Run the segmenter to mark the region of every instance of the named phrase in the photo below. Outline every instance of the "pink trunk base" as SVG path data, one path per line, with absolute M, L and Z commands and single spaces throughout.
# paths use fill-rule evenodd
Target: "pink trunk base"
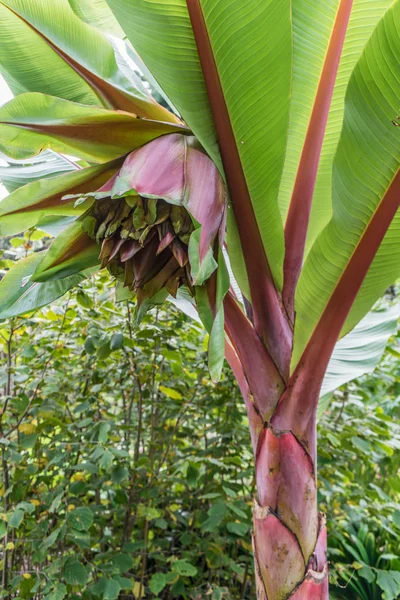
M 320 529 L 316 545 L 306 568 L 296 539 L 293 535 L 268 508 L 262 508 L 255 502 L 254 513 L 254 524 L 253 547 L 255 561 L 257 600 L 329 600 L 327 550 L 327 536 L 324 516 L 320 516 Z
M 263 509 L 256 504 L 254 511 L 254 545 L 258 571 L 268 598 L 283 600 L 288 597 L 291 592 L 303 578 L 305 569 L 303 556 L 294 534 L 267 508 Z
M 254 527 L 253 544 L 255 559 L 257 594 L 257 600 L 329 600 L 328 584 L 327 543 L 325 520 L 317 511 L 315 472 L 313 462 L 307 450 L 291 431 L 278 431 L 267 425 L 259 435 L 256 457 L 256 473 L 258 497 L 254 507 Z

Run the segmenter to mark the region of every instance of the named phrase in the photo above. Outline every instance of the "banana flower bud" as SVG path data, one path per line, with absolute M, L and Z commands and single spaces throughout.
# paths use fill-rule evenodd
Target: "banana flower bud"
M 94 198 L 94 202 L 83 217 L 82 228 L 91 239 L 101 245 L 100 256 L 101 266 L 106 267 L 131 290 L 137 292 L 139 300 L 154 296 L 162 287 L 175 297 L 179 286 L 185 286 L 193 293 L 193 278 L 189 258 L 193 252 L 188 250 L 192 234 L 201 227 L 200 235 L 195 236 L 197 245 L 194 250 L 199 264 L 211 256 L 217 239 L 222 244 L 225 226 L 226 196 L 222 179 L 214 163 L 199 149 L 194 146 L 192 139 L 180 134 L 171 134 L 159 138 L 128 155 L 119 171 L 96 192 L 85 195 Z

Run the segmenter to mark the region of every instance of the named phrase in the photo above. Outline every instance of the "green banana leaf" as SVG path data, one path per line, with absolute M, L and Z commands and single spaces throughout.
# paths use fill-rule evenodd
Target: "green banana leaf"
M 75 199 L 61 200 L 65 194 L 77 194 L 92 191 L 99 188 L 114 175 L 122 162 L 117 160 L 110 163 L 105 163 L 101 165 L 72 171 L 56 177 L 42 178 L 20 187 L 0 202 L 0 236 L 11 236 L 38 225 L 48 216 L 71 216 L 76 218 L 88 208 L 87 202 L 76 204 Z M 55 168 L 58 163 L 53 161 L 50 168 Z
M 17 159 L 29 158 L 49 148 L 55 151 L 79 157 L 92 162 L 103 162 L 123 155 L 161 135 L 178 131 L 182 133 L 187 132 L 186 128 L 173 124 L 137 118 L 133 115 L 80 104 L 38 93 L 28 93 L 18 96 L 0 108 L 0 148 L 3 153 Z
M 293 64 L 292 97 L 290 111 L 290 123 L 286 158 L 279 196 L 279 202 L 283 220 L 285 221 L 293 189 L 320 82 L 338 11 L 342 2 L 338 0 L 329 0 L 322 3 L 318 0 L 293 0 Z M 352 71 L 376 25 L 393 0 L 354 0 L 348 25 L 331 104 L 322 148 L 307 237 L 306 254 L 317 236 L 329 220 L 332 212 L 332 163 L 341 129 L 344 109 L 344 96 Z
M 379 225 L 379 209 L 400 168 L 400 139 L 399 130 L 392 122 L 399 110 L 400 84 L 398 69 L 400 50 L 398 27 L 400 20 L 400 2 L 396 1 L 385 14 L 369 40 L 352 74 L 346 94 L 343 126 L 333 165 L 333 218 L 316 240 L 308 256 L 299 280 L 295 302 L 297 316 L 296 321 L 292 367 L 296 365 L 344 273 L 353 263 L 356 251 L 367 230 Z M 371 308 L 375 302 L 400 275 L 400 214 L 397 212 L 346 321 L 342 335 L 349 331 Z M 325 314 L 328 326 L 329 315 Z
M 77 166 L 72 162 L 66 158 L 49 150 L 34 157 L 20 161 L 12 159 L 0 153 L 0 160 L 8 163 L 7 166 L 0 166 L 0 181 L 9 193 L 13 192 L 20 187 L 37 180 L 41 178 L 53 177 L 71 171 L 76 170 Z
M 128 0 L 108 0 L 108 4 L 135 49 L 159 84 L 170 98 L 180 113 L 213 159 L 219 162 L 219 153 L 203 78 L 185 0 L 172 1 L 168 0 L 157 0 L 150 3 L 143 0 L 132 2 Z
M 99 255 L 99 247 L 97 243 L 89 238 L 87 234 L 82 230 L 82 221 L 79 219 L 72 223 L 59 234 L 41 260 L 32 276 L 32 281 L 45 282 L 50 284 L 55 280 L 62 279 L 78 273 L 86 269 L 96 267 L 100 264 Z
M 75 286 L 85 279 L 85 275 L 81 273 L 62 279 L 44 283 L 33 282 L 30 278 L 37 266 L 43 258 L 44 252 L 39 253 L 35 253 L 17 262 L 13 268 L 9 271 L 0 282 L 0 319 L 4 319 L 34 311 L 41 307 L 46 305 L 65 294 L 67 291 Z
M 46 233 L 52 237 L 56 237 L 67 227 L 76 220 L 76 216 L 69 216 L 49 215 L 44 217 L 40 221 L 36 226 L 36 228 Z
M 332 215 L 332 165 L 343 122 L 346 89 L 353 70 L 366 44 L 378 22 L 392 3 L 392 0 L 354 0 L 347 33 L 340 62 L 329 114 L 315 187 L 308 231 L 306 253 L 310 249 L 318 234 L 328 222 Z
M 179 117 L 179 113 L 172 104 L 170 100 L 151 74 L 147 67 L 134 50 L 126 37 L 125 33 L 115 18 L 105 0 L 68 0 L 72 9 L 79 18 L 89 24 L 106 34 L 116 50 L 116 57 L 119 68 L 123 71 L 125 71 L 128 78 L 134 78 L 135 84 L 139 88 L 143 83 L 140 77 L 144 76 L 146 81 L 150 86 L 153 96 L 158 101 L 163 101 L 174 114 Z
M 38 2 L 34 0 L 0 0 L 0 71 L 4 76 L 14 93 L 18 94 L 25 91 L 46 93 L 77 102 L 125 110 L 147 118 L 171 120 L 169 112 L 155 102 L 144 86 L 139 77 L 127 77 L 117 64 L 123 57 L 117 55 L 115 47 L 103 33 L 85 23 L 75 14 L 67 0 L 52 0 L 52 2 Z
M 327 370 L 320 393 L 321 397 L 332 392 L 342 385 L 365 374 L 373 371 L 380 361 L 387 345 L 389 338 L 397 332 L 400 315 L 400 305 L 395 305 L 389 308 L 376 309 L 367 314 L 354 329 L 340 340 L 336 345 Z
M 112 35 L 122 39 L 125 37 L 125 33 L 119 25 L 105 0 L 68 0 L 71 7 L 74 12 L 80 19 L 104 32 L 106 34 Z

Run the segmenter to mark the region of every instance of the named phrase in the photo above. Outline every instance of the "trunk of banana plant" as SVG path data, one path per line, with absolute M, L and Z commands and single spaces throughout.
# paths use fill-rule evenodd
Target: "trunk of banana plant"
M 253 544 L 256 576 L 257 598 L 261 600 L 284 600 L 291 598 L 298 600 L 328 600 L 328 570 L 326 554 L 327 539 L 324 516 L 317 513 L 316 466 L 308 450 L 289 429 L 275 429 L 270 422 L 265 424 L 258 437 L 255 463 L 257 487 L 257 497 L 254 501 L 253 517 L 254 521 Z
M 251 394 L 245 391 L 245 399 L 249 413 L 250 428 L 255 454 L 255 470 L 257 489 L 253 510 L 253 546 L 256 578 L 257 600 L 328 600 L 327 534 L 324 515 L 318 513 L 316 475 L 316 462 L 309 450 L 315 439 L 315 418 L 311 434 L 311 440 L 299 439 L 291 430 L 290 418 L 285 427 L 285 419 L 278 418 L 278 411 L 274 412 L 270 420 L 263 423 L 251 399 Z M 279 427 L 274 426 L 275 420 L 279 420 Z
M 258 600 L 328 600 L 327 532 L 324 515 L 318 513 L 316 473 L 316 410 L 319 394 L 310 388 L 310 394 L 303 403 L 297 399 L 293 402 L 293 387 L 283 384 L 280 374 L 276 372 L 262 345 L 246 319 L 240 316 L 234 300 L 230 295 L 225 302 L 227 329 L 231 343 L 226 343 L 225 354 L 238 382 L 247 410 L 255 461 L 255 470 L 257 493 L 254 499 L 253 516 L 253 543 L 257 596 Z M 295 407 L 300 407 L 300 415 Z

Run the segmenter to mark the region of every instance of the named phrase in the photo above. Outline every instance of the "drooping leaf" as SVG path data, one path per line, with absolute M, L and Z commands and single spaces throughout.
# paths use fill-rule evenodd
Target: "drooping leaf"
M 126 110 L 144 117 L 175 122 L 175 117 L 153 100 L 139 79 L 128 78 L 123 70 L 119 68 L 114 46 L 103 33 L 89 26 L 76 16 L 67 0 L 55 0 L 51 3 L 34 0 L 0 0 L 0 56 L 1 70 L 6 78 L 9 71 L 18 86 L 17 92 L 40 92 L 79 102 Z
M 27 93 L 19 96 L 0 108 L 0 150 L 8 156 L 18 159 L 24 159 L 40 153 L 47 148 L 94 162 L 102 162 L 116 158 L 127 153 L 159 136 L 176 131 L 186 132 L 186 129 L 177 125 L 137 118 L 124 112 L 111 111 L 96 107 L 91 107 L 38 93 Z
M 166 299 L 173 304 L 181 311 L 186 315 L 192 319 L 197 322 L 201 322 L 192 297 L 190 295 L 185 288 L 179 288 L 176 299 L 170 296 Z
M 40 282 L 69 277 L 85 270 L 99 265 L 99 247 L 97 243 L 89 238 L 87 234 L 82 230 L 82 224 L 80 218 L 65 229 L 59 235 L 53 242 L 34 272 L 32 279 Z
M 70 289 L 85 279 L 85 275 L 80 273 L 63 279 L 43 283 L 33 282 L 30 278 L 38 265 L 43 258 L 44 252 L 39 253 L 35 253 L 25 259 L 18 261 L 15 265 L 5 276 L 0 282 L 0 318 L 3 319 L 33 311 L 49 303 L 63 295 Z
M 216 291 L 215 305 L 214 309 L 216 313 L 210 332 L 208 354 L 208 365 L 211 376 L 214 382 L 218 382 L 221 375 L 225 357 L 225 351 L 224 308 L 223 303 L 230 286 L 230 280 L 228 271 L 226 267 L 225 260 L 221 249 L 220 248 L 218 259 L 219 264 L 216 275 L 217 282 Z
M 224 325 L 224 314 L 223 307 L 220 307 L 214 320 L 210 334 L 208 351 L 209 353 L 209 359 L 208 361 L 210 374 L 213 381 L 218 382 L 220 378 L 223 366 L 225 356 L 224 353 L 224 342 L 225 338 Z
M 400 79 L 395 76 L 400 54 L 400 39 L 398 33 L 398 24 L 400 16 L 400 3 L 396 1 L 385 14 L 368 42 L 355 68 L 347 90 L 344 123 L 333 167 L 333 218 L 317 239 L 308 256 L 299 281 L 296 297 L 296 321 L 294 342 L 293 367 L 297 363 L 312 334 L 323 314 L 327 330 L 332 331 L 332 313 L 323 312 L 343 281 L 343 275 L 354 271 L 359 273 L 368 266 L 366 252 L 363 247 L 371 249 L 370 239 L 380 240 L 384 232 L 383 219 L 388 222 L 400 203 L 399 183 L 396 178 L 400 165 L 400 141 L 399 128 L 394 126 L 392 121 L 398 113 L 400 92 Z M 400 273 L 400 251 L 399 238 L 400 216 L 398 212 L 387 232 L 354 304 L 342 333 L 352 328 L 370 309 L 373 304 L 396 279 Z M 357 278 L 349 275 L 354 286 Z
M 69 194 L 77 194 L 96 190 L 112 177 L 120 165 L 118 160 L 98 166 L 90 167 L 55 177 L 33 181 L 19 188 L 0 202 L 0 235 L 13 235 L 41 223 L 44 218 L 51 216 L 72 216 L 77 217 L 88 208 L 85 203 L 75 205 L 75 199 L 62 200 L 63 196 Z
M 10 194 L 20 187 L 41 178 L 56 176 L 66 172 L 76 170 L 76 166 L 68 159 L 51 151 L 46 151 L 36 156 L 22 161 L 14 160 L 0 154 L 0 159 L 10 164 L 6 166 L 0 166 L 0 181 L 5 187 Z
M 400 306 L 393 306 L 392 308 L 372 311 L 349 333 L 337 343 L 328 367 L 320 393 L 321 397 L 333 391 L 345 383 L 373 371 L 382 357 L 389 338 L 396 333 L 400 314 Z
M 209 249 L 201 262 L 199 249 L 200 243 L 200 238 L 202 231 L 201 227 L 191 234 L 189 245 L 189 257 L 191 268 L 191 275 L 195 285 L 201 285 L 210 278 L 213 272 L 217 269 L 218 265 L 214 258 L 212 248 Z

